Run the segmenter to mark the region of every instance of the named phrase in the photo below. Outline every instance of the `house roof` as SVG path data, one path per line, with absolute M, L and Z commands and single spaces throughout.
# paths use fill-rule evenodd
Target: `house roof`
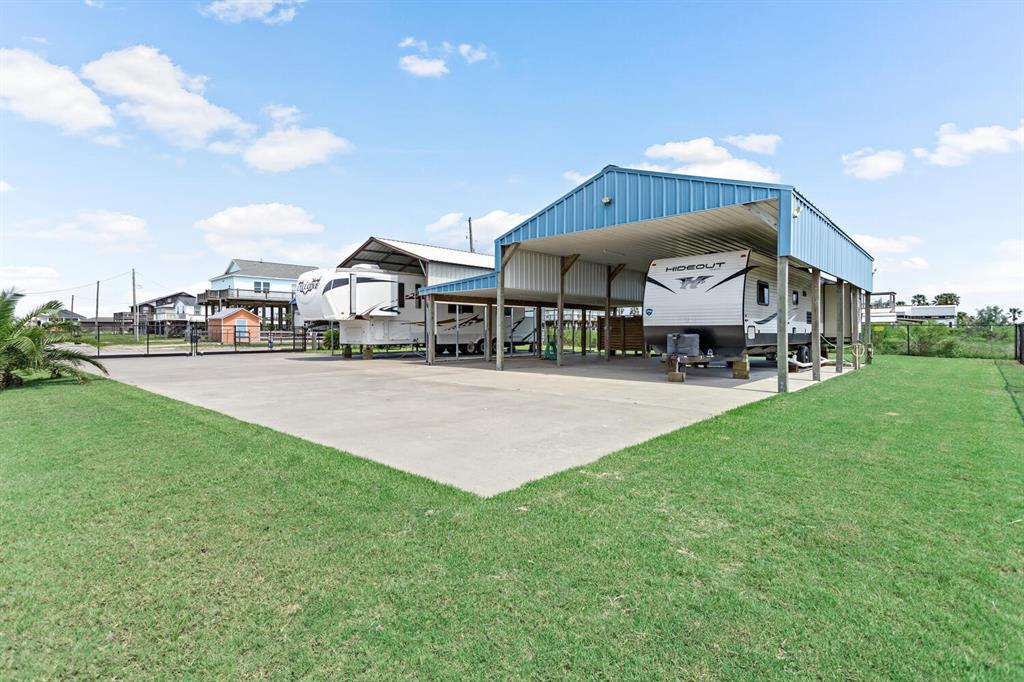
M 282 279 L 297 279 L 303 273 L 317 268 L 314 266 L 279 263 L 257 260 L 233 259 L 220 277 L 231 275 L 263 277 Z
M 62 319 L 69 320 L 81 320 L 85 319 L 85 316 L 66 309 L 61 309 L 58 314 Z
M 208 319 L 224 319 L 238 312 L 244 312 L 254 317 L 258 317 L 256 314 L 243 308 L 235 307 L 223 309 L 214 314 L 210 315 Z
M 337 267 L 348 267 L 359 264 L 374 264 L 388 270 L 411 271 L 421 271 L 420 262 L 445 263 L 487 269 L 493 268 L 494 257 L 491 255 L 392 239 L 376 237 L 370 237 L 367 241 L 341 262 Z
M 184 291 L 180 291 L 175 293 L 157 297 L 144 301 L 140 302 L 138 306 L 152 304 L 158 301 L 162 301 L 166 299 L 177 299 L 182 297 L 186 297 L 195 300 L 197 295 Z

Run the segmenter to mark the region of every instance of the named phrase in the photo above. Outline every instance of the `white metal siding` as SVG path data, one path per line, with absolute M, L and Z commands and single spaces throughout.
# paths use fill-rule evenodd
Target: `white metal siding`
M 510 289 L 518 289 L 552 295 L 557 293 L 561 262 L 561 257 L 519 249 L 506 266 L 505 275 L 505 286 Z M 566 275 L 566 296 L 573 297 L 603 299 L 606 294 L 607 265 L 577 259 Z M 643 299 L 645 273 L 628 270 L 624 270 L 617 275 L 612 284 L 612 297 L 617 300 L 633 301 L 638 305 Z
M 432 286 L 471 277 L 490 272 L 490 268 L 480 268 L 462 265 L 438 262 L 433 262 L 428 265 L 428 278 L 427 285 Z

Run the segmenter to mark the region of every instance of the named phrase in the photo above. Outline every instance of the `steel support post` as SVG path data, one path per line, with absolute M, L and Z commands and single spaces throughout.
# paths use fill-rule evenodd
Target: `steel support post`
M 779 393 L 788 393 L 789 323 L 788 319 L 789 299 L 789 256 L 779 256 L 777 263 L 777 287 L 776 312 L 777 330 L 776 349 L 777 371 L 777 388 Z

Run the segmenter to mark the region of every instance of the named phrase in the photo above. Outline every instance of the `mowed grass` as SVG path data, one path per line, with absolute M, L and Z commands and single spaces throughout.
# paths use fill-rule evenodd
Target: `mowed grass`
M 487 500 L 300 440 L 110 381 L 78 385 L 41 382 L 0 395 L 0 678 L 475 678 L 734 679 L 808 677 L 855 679 L 1024 678 L 1024 421 L 1007 386 L 1024 384 L 1024 367 L 987 361 L 883 357 L 864 371 L 746 407 Z

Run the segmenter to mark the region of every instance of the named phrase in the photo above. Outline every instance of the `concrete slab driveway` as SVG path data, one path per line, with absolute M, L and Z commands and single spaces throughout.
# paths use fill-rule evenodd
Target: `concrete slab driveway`
M 607 363 L 596 357 L 570 358 L 566 367 L 530 358 L 511 358 L 505 372 L 496 372 L 480 360 L 425 366 L 421 361 L 388 359 L 346 360 L 319 354 L 279 354 L 113 359 L 105 361 L 113 379 L 287 433 L 488 497 L 556 472 L 593 461 L 609 453 L 775 393 L 774 368 L 754 369 L 751 381 L 734 380 L 725 368 L 690 371 L 687 384 L 669 384 L 656 361 L 622 357 Z M 793 378 L 793 389 L 810 385 L 809 377 Z

